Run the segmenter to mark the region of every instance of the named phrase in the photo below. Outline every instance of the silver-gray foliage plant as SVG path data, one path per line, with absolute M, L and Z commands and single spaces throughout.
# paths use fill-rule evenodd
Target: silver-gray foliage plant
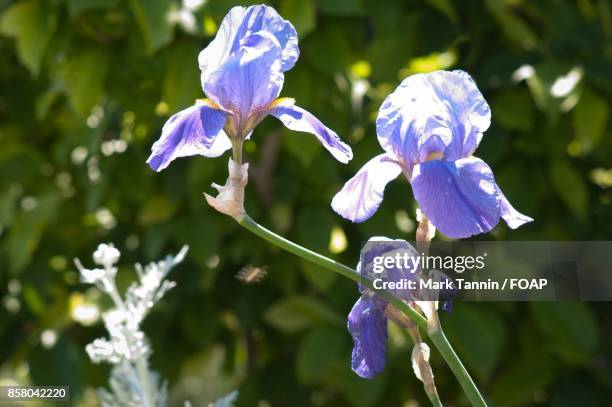
M 114 307 L 102 315 L 109 338 L 98 338 L 86 346 L 86 350 L 93 363 L 107 362 L 113 365 L 109 382 L 110 389 L 100 389 L 99 394 L 103 406 L 114 407 L 119 406 L 158 407 L 167 406 L 167 383 L 161 380 L 159 375 L 148 367 L 148 359 L 152 352 L 149 342 L 141 328 L 141 323 L 151 309 L 175 283 L 165 279 L 170 270 L 183 260 L 188 250 L 187 246 L 183 247 L 176 256 L 168 256 L 163 260 L 143 266 L 136 264 L 135 268 L 138 275 L 138 281 L 131 283 L 123 298 L 118 291 L 115 280 L 120 252 L 111 244 L 100 244 L 93 255 L 93 260 L 100 268 L 86 269 L 77 258 L 75 264 L 79 270 L 82 281 L 96 286 L 113 300 Z

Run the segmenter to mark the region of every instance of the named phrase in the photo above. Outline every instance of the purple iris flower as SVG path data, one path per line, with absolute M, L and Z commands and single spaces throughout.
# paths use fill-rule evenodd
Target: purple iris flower
M 198 58 L 203 89 L 208 99 L 199 100 L 192 106 L 172 116 L 163 127 L 161 137 L 152 147 L 152 153 L 147 162 L 157 172 L 167 167 L 175 158 L 194 155 L 217 157 L 232 147 L 232 141 L 241 141 L 249 137 L 254 128 L 266 115 L 272 115 L 280 120 L 290 129 L 314 134 L 324 147 L 338 160 L 346 164 L 352 157 L 352 151 L 334 132 L 326 127 L 310 113 L 294 104 L 293 98 L 278 98 L 284 82 L 284 72 L 293 67 L 299 55 L 297 34 L 292 24 L 282 18 L 273 8 L 262 5 L 232 8 L 224 19 L 215 38 L 200 54 Z
M 470 76 L 462 71 L 437 71 L 427 74 L 418 74 L 405 79 L 397 89 L 385 99 L 379 111 L 376 123 L 378 139 L 385 152 L 367 162 L 333 199 L 332 207 L 338 214 L 354 222 L 362 222 L 374 214 L 382 201 L 386 184 L 402 172 L 411 184 L 414 196 L 421 209 L 439 231 L 448 237 L 463 238 L 490 231 L 498 222 L 500 217 L 513 229 L 533 220 L 514 209 L 503 194 L 495 181 L 492 170 L 484 161 L 472 155 L 490 124 L 491 113 L 490 108 Z

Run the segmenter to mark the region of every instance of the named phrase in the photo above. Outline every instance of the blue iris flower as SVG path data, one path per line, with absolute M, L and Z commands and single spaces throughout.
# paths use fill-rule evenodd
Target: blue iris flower
M 513 229 L 533 220 L 514 209 L 496 184 L 492 171 L 486 163 L 473 155 L 491 121 L 490 108 L 471 77 L 463 71 L 437 71 L 427 74 L 417 74 L 405 79 L 396 90 L 385 99 L 379 111 L 376 123 L 378 139 L 385 153 L 377 156 L 366 163 L 354 177 L 348 181 L 332 201 L 332 208 L 343 217 L 354 222 L 361 222 L 371 217 L 381 204 L 386 184 L 402 173 L 411 183 L 414 196 L 421 209 L 437 229 L 444 235 L 455 238 L 463 238 L 490 231 L 498 222 L 501 217 Z
M 175 158 L 194 155 L 217 157 L 232 147 L 232 142 L 240 142 L 249 137 L 255 127 L 266 115 L 272 115 L 280 120 L 290 129 L 314 134 L 322 145 L 338 160 L 346 164 L 352 157 L 352 150 L 341 141 L 337 134 L 325 126 L 309 112 L 295 105 L 292 98 L 278 98 L 284 82 L 284 72 L 293 67 L 299 55 L 297 34 L 292 24 L 282 18 L 273 8 L 262 5 L 232 8 L 224 19 L 215 38 L 200 54 L 198 59 L 203 90 L 208 99 L 199 100 L 192 106 L 172 116 L 163 127 L 161 137 L 152 147 L 152 153 L 147 162 L 156 171 L 164 170 Z

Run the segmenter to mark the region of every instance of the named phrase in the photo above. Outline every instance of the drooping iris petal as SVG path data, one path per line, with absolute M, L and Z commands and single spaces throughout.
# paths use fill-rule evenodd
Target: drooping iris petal
M 353 339 L 354 345 L 352 355 L 352 370 L 362 378 L 372 378 L 383 370 L 386 362 L 387 319 L 384 315 L 384 309 L 378 304 L 376 304 L 376 299 L 367 295 L 363 295 L 355 304 L 349 314 L 347 324 L 348 330 Z
M 371 217 L 376 211 L 382 201 L 385 187 L 388 182 L 396 178 L 401 172 L 401 168 L 397 163 L 390 161 L 388 155 L 382 154 L 372 159 L 365 164 L 353 178 L 346 182 L 343 188 L 334 197 L 332 201 L 332 209 L 343 217 L 354 222 L 361 222 Z
M 292 130 L 310 133 L 316 136 L 320 143 L 340 162 L 346 163 L 352 159 L 352 151 L 338 136 L 335 132 L 328 128 L 309 112 L 299 107 L 294 105 L 292 100 L 288 99 L 283 99 L 270 110 L 270 114 L 281 120 L 286 127 Z
M 226 120 L 226 113 L 200 102 L 172 116 L 164 125 L 160 139 L 153 144 L 151 154 L 147 162 L 154 171 L 160 171 L 167 167 L 175 158 L 194 155 L 201 155 L 209 157 L 217 157 L 231 147 L 230 141 L 222 130 Z
M 515 229 L 526 223 L 532 222 L 533 219 L 517 211 L 509 202 L 498 186 L 497 190 L 500 197 L 501 209 L 501 216 L 510 228 Z
M 211 74 L 209 80 L 205 85 L 204 90 L 208 97 L 228 111 L 237 112 L 246 120 L 247 116 L 253 111 L 265 108 L 278 97 L 284 81 L 284 76 L 280 68 L 281 49 L 276 39 L 270 34 L 262 32 L 243 38 L 241 48 L 230 56 L 222 66 Z
M 199 65 L 202 72 L 202 81 L 203 87 L 212 73 L 218 69 L 232 54 L 237 52 L 241 46 L 242 39 L 261 31 L 272 34 L 276 39 L 281 49 L 281 68 L 283 72 L 292 68 L 299 56 L 298 39 L 296 31 L 292 24 L 281 17 L 273 8 L 262 5 L 255 5 L 247 8 L 239 6 L 233 7 L 228 13 L 222 22 L 215 38 L 200 54 L 198 58 Z
M 498 222 L 501 215 L 500 210 L 500 199 L 492 171 L 484 161 L 474 157 L 470 157 L 452 162 L 439 160 L 430 161 L 417 165 L 414 170 L 411 182 L 415 198 L 423 212 L 444 235 L 455 238 L 463 238 L 490 231 Z
M 483 133 L 490 125 L 490 109 L 482 95 L 469 75 L 462 71 L 438 71 L 427 74 L 419 74 L 408 77 L 394 92 L 387 97 L 380 108 L 376 124 L 378 137 L 381 146 L 391 155 L 402 157 L 408 166 L 412 166 L 418 161 L 423 161 L 423 157 L 435 152 L 442 153 L 445 160 L 455 160 L 470 156 L 479 144 Z M 436 138 L 437 151 L 432 151 L 427 139 Z M 429 150 L 421 151 L 422 147 Z

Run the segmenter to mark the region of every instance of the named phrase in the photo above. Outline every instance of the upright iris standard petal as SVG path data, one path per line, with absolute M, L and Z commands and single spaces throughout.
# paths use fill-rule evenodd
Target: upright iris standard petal
M 194 105 L 172 116 L 164 125 L 160 139 L 153 144 L 151 154 L 147 162 L 154 171 L 160 171 L 167 167 L 175 158 L 194 155 L 201 155 L 209 157 L 217 157 L 232 146 L 223 129 L 226 119 L 226 113 L 199 101 Z
M 361 222 L 369 218 L 375 213 L 383 199 L 384 190 L 388 182 L 396 178 L 401 172 L 401 167 L 396 163 L 390 160 L 386 154 L 381 154 L 367 162 L 359 171 L 358 173 L 345 184 L 341 191 L 336 194 L 332 201 L 332 209 L 343 217 L 354 222 Z
M 320 143 L 340 162 L 346 163 L 352 159 L 352 151 L 338 136 L 335 132 L 328 128 L 309 112 L 299 107 L 294 105 L 292 99 L 281 99 L 278 104 L 276 102 L 270 111 L 270 114 L 281 120 L 286 127 L 292 130 L 310 133 L 316 136 Z
M 205 85 L 204 90 L 208 97 L 228 111 L 234 112 L 244 124 L 251 113 L 258 110 L 267 110 L 267 106 L 277 98 L 283 85 L 284 77 L 282 73 L 280 64 L 281 48 L 273 36 L 263 31 L 243 38 L 241 47 L 227 59 L 222 68 L 212 73 L 209 80 Z
M 363 378 L 372 378 L 383 370 L 385 366 L 386 358 L 387 319 L 384 315 L 384 310 L 374 297 L 363 295 L 355 304 L 349 314 L 347 328 L 353 339 L 354 345 L 352 355 L 352 370 Z
M 462 71 L 438 71 L 428 74 L 417 74 L 405 79 L 399 87 L 385 99 L 379 111 L 377 122 L 377 133 L 381 146 L 390 154 L 401 155 L 411 166 L 424 159 L 420 148 L 427 145 L 428 138 L 435 137 L 442 143 L 436 152 L 441 153 L 445 160 L 455 160 L 470 156 L 479 144 L 483 133 L 490 125 L 491 110 L 482 95 L 469 75 Z
M 262 5 L 256 5 L 248 8 L 237 6 L 230 10 L 222 22 L 215 38 L 200 54 L 198 58 L 200 68 L 202 72 L 203 86 L 211 74 L 219 68 L 229 56 L 236 52 L 241 46 L 242 39 L 258 32 L 268 32 L 275 37 L 281 49 L 281 71 L 287 71 L 293 67 L 299 56 L 298 39 L 296 31 L 292 24 L 281 17 L 273 8 Z
M 416 166 L 411 181 L 414 195 L 420 207 L 433 224 L 446 236 L 457 238 L 463 238 L 490 231 L 498 222 L 500 215 L 500 199 L 492 171 L 485 162 L 475 157 L 471 157 L 452 162 L 439 160 L 429 161 Z

